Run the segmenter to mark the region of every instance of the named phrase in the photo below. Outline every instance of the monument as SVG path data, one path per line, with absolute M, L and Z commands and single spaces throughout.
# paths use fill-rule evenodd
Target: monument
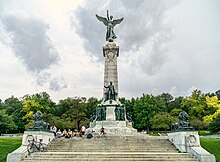
M 35 141 L 38 142 L 42 141 L 43 144 L 45 144 L 45 146 L 51 142 L 54 138 L 54 134 L 53 133 L 49 131 L 49 124 L 43 121 L 43 114 L 39 111 L 37 111 L 33 116 L 33 121 L 34 121 L 33 125 L 28 128 L 24 133 L 22 139 L 22 143 L 20 147 L 11 153 L 10 152 L 7 156 L 7 162 L 19 162 L 26 158 L 28 154 L 27 148 L 30 139 Z
M 102 103 L 97 106 L 95 115 L 91 116 L 90 127 L 93 131 L 99 132 L 103 126 L 108 134 L 119 134 L 124 135 L 137 133 L 137 130 L 132 127 L 132 121 L 127 119 L 126 110 L 124 105 L 120 103 L 119 99 L 118 84 L 117 58 L 119 55 L 119 48 L 114 41 L 117 37 L 113 29 L 116 25 L 121 23 L 123 20 L 123 18 L 113 20 L 113 16 L 109 17 L 109 13 L 107 9 L 107 18 L 96 15 L 97 19 L 103 23 L 107 27 L 106 38 L 106 43 L 103 48 L 103 55 L 105 59 L 104 75 L 103 98 Z

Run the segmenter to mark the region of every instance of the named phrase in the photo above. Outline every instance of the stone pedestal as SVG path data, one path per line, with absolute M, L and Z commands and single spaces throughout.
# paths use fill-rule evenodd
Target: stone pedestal
M 25 158 L 28 154 L 27 149 L 27 145 L 29 144 L 28 140 L 30 140 L 30 136 L 33 136 L 35 141 L 39 142 L 41 138 L 43 143 L 46 145 L 51 142 L 54 138 L 54 133 L 50 132 L 40 131 L 25 131 L 23 135 L 22 141 L 22 145 L 16 150 L 13 152 L 8 154 L 7 157 L 7 162 L 19 162 Z
M 215 156 L 211 154 L 201 147 L 200 142 L 199 136 L 197 131 L 182 131 L 178 132 L 168 133 L 168 138 L 176 147 L 179 151 L 183 152 L 187 152 L 195 156 L 201 162 L 215 162 Z
M 118 80 L 117 63 L 117 58 L 119 55 L 119 47 L 113 42 L 107 42 L 107 43 L 103 48 L 103 55 L 105 58 L 104 78 L 104 86 L 108 86 L 110 82 L 112 82 L 114 86 L 116 94 L 116 99 L 118 99 Z M 106 91 L 105 87 L 103 91 L 103 96 L 105 96 Z
M 116 120 L 115 117 L 115 105 L 108 105 L 110 106 L 106 106 L 106 121 L 115 121 Z
M 136 134 L 137 132 L 137 130 L 133 128 L 132 127 L 132 123 L 127 120 L 125 114 L 125 120 L 122 121 L 116 120 L 115 109 L 118 106 L 122 104 L 118 101 L 112 101 L 108 100 L 101 105 L 105 107 L 106 107 L 106 120 L 100 121 L 96 121 L 90 122 L 90 130 L 93 131 L 100 133 L 101 128 L 104 127 L 107 134 L 108 135 L 129 135 Z

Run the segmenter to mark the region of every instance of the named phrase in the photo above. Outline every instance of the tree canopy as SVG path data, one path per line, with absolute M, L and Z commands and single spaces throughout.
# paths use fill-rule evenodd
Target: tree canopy
M 119 99 L 121 103 L 125 105 L 127 115 L 134 121 L 134 127 L 139 130 L 170 130 L 170 123 L 176 123 L 178 114 L 182 111 L 186 111 L 189 115 L 190 125 L 197 129 L 209 129 L 216 133 L 215 128 L 219 124 L 220 108 L 220 91 L 213 93 L 203 93 L 199 90 L 194 90 L 190 96 L 182 97 L 183 96 L 174 97 L 168 93 L 163 93 L 158 95 L 144 94 L 140 97 L 128 99 L 124 98 Z M 0 130 L 3 132 L 14 132 L 12 131 L 22 132 L 33 123 L 32 118 L 34 113 L 41 111 L 44 116 L 44 121 L 48 122 L 52 125 L 56 125 L 60 129 L 70 128 L 71 129 L 80 129 L 83 125 L 87 127 L 89 126 L 90 115 L 95 112 L 97 104 L 101 103 L 101 99 L 93 97 L 87 99 L 84 97 L 68 97 L 56 103 L 51 99 L 49 94 L 45 92 L 30 95 L 26 95 L 20 98 L 13 96 L 9 97 L 4 101 L 0 100 Z

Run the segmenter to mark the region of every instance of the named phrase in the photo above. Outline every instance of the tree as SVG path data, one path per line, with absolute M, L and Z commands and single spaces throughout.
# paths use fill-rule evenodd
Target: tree
M 7 115 L 5 110 L 0 110 L 0 135 L 4 130 L 7 134 L 7 131 L 15 130 L 17 127 L 13 121 L 12 117 L 8 115 Z
M 200 92 L 202 91 L 198 90 L 194 90 L 192 93 L 192 95 L 188 97 L 184 98 L 183 99 L 181 103 L 181 108 L 182 110 L 187 112 L 188 113 L 190 118 L 195 117 L 199 119 L 203 119 L 201 118 L 207 113 L 206 111 L 207 105 L 205 101 L 205 95 Z
M 215 91 L 217 92 L 215 93 L 218 99 L 220 100 L 220 90 L 217 90 L 219 91 Z
M 162 107 L 165 109 L 161 111 L 163 112 L 169 112 L 169 108 L 170 110 L 169 106 L 172 100 L 173 100 L 173 96 L 171 94 L 167 93 L 163 93 L 158 96 L 162 101 L 163 99 L 163 103 L 166 104 Z
M 129 100 L 128 100 L 124 98 L 121 98 L 119 99 L 122 104 L 124 104 L 124 105 L 126 109 L 126 114 L 130 116 L 132 119 L 133 121 L 134 119 L 134 105 L 136 101 L 134 98 L 132 98 Z
M 32 118 L 34 114 L 38 111 L 41 111 L 44 115 L 48 113 L 54 112 L 55 108 L 55 103 L 51 100 L 49 95 L 45 92 L 41 92 L 30 96 L 29 95 L 25 95 L 23 98 L 22 104 L 23 104 L 22 112 L 24 112 L 24 116 L 21 118 L 23 119 L 27 122 L 25 126 L 25 128 L 27 128 L 33 124 L 33 122 Z
M 81 98 L 74 98 L 73 100 L 73 104 L 70 109 L 69 113 L 71 118 L 73 118 L 75 122 L 75 125 L 78 130 L 84 125 L 87 125 L 88 127 L 89 121 L 89 120 L 86 116 L 86 105 L 85 100 L 84 100 Z
M 4 102 L 3 107 L 6 111 L 6 112 L 8 115 L 12 115 L 16 110 L 22 108 L 22 103 L 23 102 L 19 101 L 19 99 L 13 96 L 9 97 L 11 98 L 7 98 Z
M 159 129 L 167 130 L 171 128 L 170 127 L 172 123 L 176 123 L 178 120 L 178 118 L 176 117 L 171 116 L 170 114 L 166 112 L 161 112 L 163 113 L 159 113 L 154 116 L 150 121 L 150 122 L 152 126 L 152 128 L 160 130 Z
M 95 113 L 97 105 L 102 102 L 101 101 L 100 99 L 100 101 L 96 98 L 93 97 L 89 98 L 86 102 L 86 115 L 88 119 L 89 119 L 92 114 Z
M 191 117 L 191 119 L 189 121 L 189 125 L 193 127 L 193 128 L 197 130 L 201 130 L 206 128 L 206 126 L 202 119 L 199 119 L 195 117 Z
M 203 117 L 203 119 L 206 124 L 210 124 L 213 120 L 213 119 L 217 118 L 220 113 L 220 100 L 218 100 L 217 96 L 213 96 L 213 97 L 206 96 L 206 102 L 208 106 L 208 108 L 213 110 L 213 109 L 215 110 L 214 113 L 210 114 L 212 115 L 207 115 Z
M 178 117 L 179 113 L 183 111 L 182 109 L 174 108 L 170 113 L 171 116 Z
M 60 125 L 62 125 L 63 122 L 61 121 L 66 121 L 65 129 L 66 128 L 74 128 L 81 129 L 79 128 L 83 125 L 88 126 L 89 122 L 89 117 L 87 117 L 86 113 L 88 112 L 87 108 L 88 108 L 86 101 L 86 99 L 82 97 L 77 97 L 73 98 L 69 98 L 62 100 L 58 103 L 58 108 L 62 108 L 61 109 L 62 114 L 60 119 L 56 118 L 58 119 L 57 123 Z
M 143 129 L 147 130 L 149 133 L 150 125 L 150 119 L 155 115 L 157 110 L 157 106 L 155 98 L 153 95 L 147 95 L 143 94 L 143 96 L 139 99 L 137 98 L 135 103 L 134 106 L 134 111 L 135 127 L 140 130 Z
M 218 133 L 220 130 L 220 113 L 209 125 L 209 129 L 211 133 Z
M 184 98 L 182 96 L 178 96 L 180 97 L 176 97 L 173 101 L 172 99 L 168 105 L 168 112 L 170 112 L 174 109 L 181 109 L 181 105 L 182 101 Z
M 2 108 L 5 110 L 7 115 L 11 116 L 13 120 L 16 125 L 17 129 L 19 132 L 24 130 L 25 121 L 22 118 L 24 114 L 21 110 L 22 110 L 22 102 L 17 98 L 13 96 L 10 96 L 12 97 L 6 99 L 2 104 Z

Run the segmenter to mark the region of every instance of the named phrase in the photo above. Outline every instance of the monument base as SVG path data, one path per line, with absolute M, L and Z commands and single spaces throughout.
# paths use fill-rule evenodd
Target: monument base
M 126 115 L 124 114 L 124 120 L 116 120 L 116 117 L 115 110 L 117 106 L 121 106 L 122 104 L 118 101 L 109 100 L 101 104 L 106 108 L 106 120 L 99 121 L 95 120 L 92 122 L 90 122 L 90 126 L 89 130 L 92 131 L 96 131 L 94 132 L 100 133 L 102 126 L 105 130 L 106 134 L 111 135 L 132 135 L 137 133 L 137 130 L 132 127 L 132 122 L 130 122 L 126 119 Z M 123 112 L 125 113 L 127 112 Z
M 215 156 L 211 154 L 201 147 L 200 142 L 199 136 L 197 131 L 182 131 L 178 132 L 168 133 L 168 138 L 176 147 L 180 152 L 187 152 L 195 156 L 201 162 L 215 162 Z
M 103 127 L 105 130 L 106 134 L 111 135 L 129 135 L 136 134 L 137 132 L 137 130 L 133 128 L 132 127 L 130 122 L 126 121 L 97 121 L 95 122 L 90 122 L 90 128 L 88 129 L 92 129 L 91 130 L 96 132 L 100 132 L 101 128 Z
M 23 135 L 22 141 L 22 145 L 17 149 L 11 153 L 10 152 L 7 156 L 7 162 L 19 162 L 25 158 L 28 155 L 27 146 L 29 144 L 28 140 L 30 140 L 30 136 L 33 136 L 34 140 L 38 142 L 42 139 L 42 143 L 46 145 L 51 142 L 54 138 L 54 133 L 45 131 L 25 131 Z

